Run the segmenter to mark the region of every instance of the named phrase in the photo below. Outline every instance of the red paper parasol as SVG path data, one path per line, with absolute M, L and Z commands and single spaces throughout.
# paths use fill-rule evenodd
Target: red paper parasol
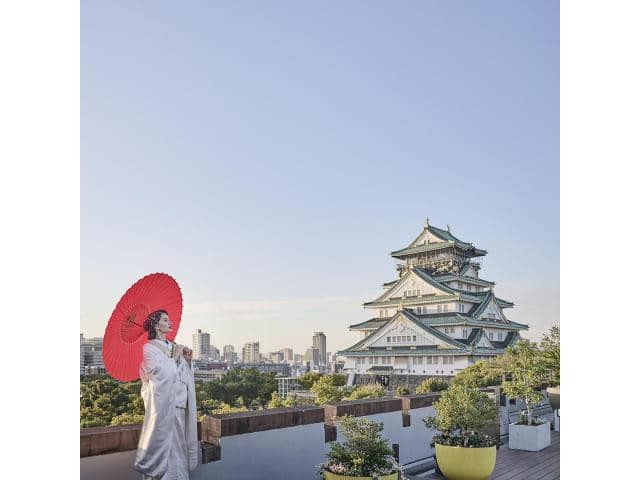
M 170 275 L 163 273 L 156 273 L 145 276 L 130 287 L 117 304 L 106 327 L 103 343 L 103 356 L 105 367 L 109 375 L 121 381 L 131 381 L 139 378 L 139 370 L 142 359 L 143 346 L 148 340 L 147 332 L 143 328 L 144 322 L 149 314 L 157 310 L 164 310 L 168 313 L 172 327 L 171 331 L 166 335 L 169 340 L 173 340 L 177 334 L 180 323 L 182 311 L 182 297 L 179 285 Z

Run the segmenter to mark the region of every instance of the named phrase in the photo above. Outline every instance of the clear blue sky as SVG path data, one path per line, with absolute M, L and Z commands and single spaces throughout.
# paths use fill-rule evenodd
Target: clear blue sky
M 361 305 L 381 293 L 381 284 L 397 277 L 389 252 L 407 245 L 421 230 L 427 215 L 436 226 L 450 224 L 455 235 L 489 251 L 481 275 L 497 282 L 496 294 L 517 303 L 507 316 L 530 325 L 533 339 L 559 319 L 559 6 L 557 1 L 404 1 L 248 2 L 82 1 L 81 12 L 81 331 L 90 336 L 101 336 L 114 305 L 131 283 L 149 272 L 164 271 L 175 276 L 182 288 L 186 307 L 178 340 L 188 342 L 195 327 L 211 331 L 217 347 L 258 339 L 264 352 L 291 345 L 298 353 L 311 344 L 312 331 L 325 331 L 330 352 L 348 346 L 358 338 L 346 328 L 371 316 Z

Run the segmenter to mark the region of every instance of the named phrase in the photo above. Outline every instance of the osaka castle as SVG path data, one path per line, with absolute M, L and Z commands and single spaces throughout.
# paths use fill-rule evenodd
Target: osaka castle
M 510 321 L 504 312 L 515 304 L 494 294 L 494 282 L 481 278 L 479 258 L 485 256 L 487 252 L 455 237 L 448 226 L 446 230 L 431 226 L 428 220 L 422 232 L 406 247 L 391 253 L 391 257 L 400 261 L 397 267 L 399 278 L 381 285 L 384 290 L 379 297 L 364 304 L 365 309 L 372 310 L 372 319 L 349 326 L 350 330 L 362 332 L 362 340 L 338 353 L 345 358 L 344 372 L 350 374 L 350 383 L 366 383 L 377 381 L 387 384 L 398 383 L 393 377 L 412 378 L 412 384 L 426 377 L 451 377 L 473 363 L 500 355 L 520 338 L 519 331 L 528 329 L 527 325 Z

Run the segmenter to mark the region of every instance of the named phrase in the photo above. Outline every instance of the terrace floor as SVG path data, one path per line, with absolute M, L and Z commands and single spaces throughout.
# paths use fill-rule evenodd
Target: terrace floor
M 551 445 L 542 451 L 536 452 L 531 452 L 516 450 L 510 450 L 507 445 L 502 445 L 497 453 L 496 467 L 489 480 L 554 480 L 560 478 L 560 432 L 551 431 Z M 428 473 L 406 477 L 411 480 L 440 480 L 445 478 L 440 474 Z

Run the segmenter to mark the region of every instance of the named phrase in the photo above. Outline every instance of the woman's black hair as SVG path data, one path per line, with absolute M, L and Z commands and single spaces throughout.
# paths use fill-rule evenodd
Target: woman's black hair
M 155 328 L 161 318 L 162 314 L 168 315 L 167 311 L 163 310 L 156 310 L 148 315 L 147 319 L 145 321 L 143 326 L 144 330 L 148 332 L 148 339 L 156 339 L 156 330 Z

